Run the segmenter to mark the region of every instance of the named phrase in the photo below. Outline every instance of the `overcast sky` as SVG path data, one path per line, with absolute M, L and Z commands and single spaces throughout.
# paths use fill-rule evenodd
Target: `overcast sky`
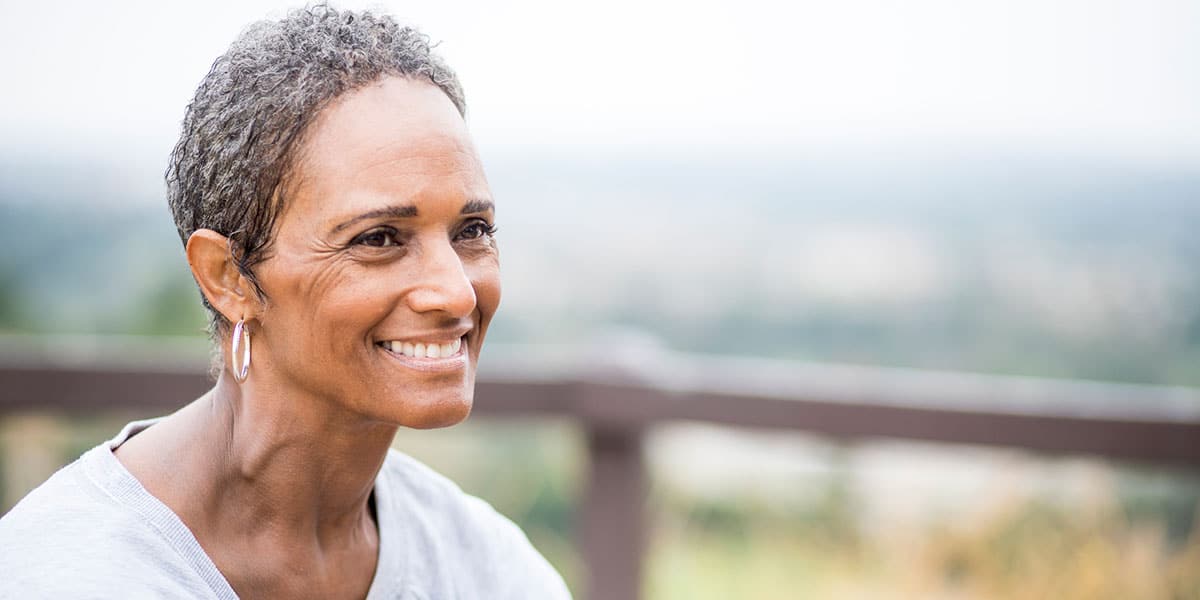
M 341 2 L 346 7 L 380 6 L 442 41 L 441 51 L 465 82 L 474 134 L 484 148 L 530 148 L 543 151 L 644 148 L 685 149 L 823 148 L 891 145 L 976 146 L 1092 153 L 1140 159 L 1200 162 L 1200 2 L 1185 0 L 835 0 L 821 2 L 608 0 L 600 4 L 533 0 L 521 2 Z M 5 6 L 0 24 L 0 52 L 5 58 L 0 110 L 0 145 L 8 153 L 19 147 L 60 152 L 116 148 L 165 158 L 186 103 L 211 62 L 246 24 L 295 4 L 259 1 L 159 2 L 22 2 Z

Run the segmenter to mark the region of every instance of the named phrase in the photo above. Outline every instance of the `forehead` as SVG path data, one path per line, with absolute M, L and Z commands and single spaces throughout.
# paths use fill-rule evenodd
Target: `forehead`
M 369 86 L 347 93 L 323 110 L 310 127 L 302 143 L 293 172 L 293 195 L 287 213 L 295 211 L 340 214 L 375 208 L 381 203 L 416 203 L 431 196 L 472 198 L 489 197 L 487 186 L 480 163 L 463 119 L 449 99 L 439 88 L 427 82 L 399 77 L 387 77 Z

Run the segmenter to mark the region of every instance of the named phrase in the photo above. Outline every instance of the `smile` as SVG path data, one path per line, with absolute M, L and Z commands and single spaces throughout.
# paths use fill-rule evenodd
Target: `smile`
M 377 345 L 402 364 L 410 368 L 425 371 L 451 371 L 460 369 L 466 366 L 467 360 L 465 349 L 464 336 L 451 342 L 441 343 L 433 341 L 423 342 L 416 342 L 395 340 L 378 342 Z

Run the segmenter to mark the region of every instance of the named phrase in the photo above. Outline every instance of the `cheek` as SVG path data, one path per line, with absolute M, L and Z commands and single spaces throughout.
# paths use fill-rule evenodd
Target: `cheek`
M 314 338 L 329 343 L 349 337 L 328 335 L 331 330 L 347 333 L 360 329 L 366 324 L 376 322 L 388 313 L 389 306 L 386 300 L 386 277 L 356 275 L 354 265 L 328 265 L 324 266 L 304 265 L 294 269 L 279 269 L 272 278 L 272 290 L 266 290 L 271 299 L 265 324 L 289 330 L 288 339 Z
M 471 266 L 468 271 L 468 276 L 475 291 L 477 306 L 481 316 L 481 324 L 484 328 L 498 308 L 501 297 L 501 287 L 499 265 L 497 260 L 493 257 Z

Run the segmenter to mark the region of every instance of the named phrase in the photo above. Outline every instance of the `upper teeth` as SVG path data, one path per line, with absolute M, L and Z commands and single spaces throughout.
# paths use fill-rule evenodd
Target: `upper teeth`
M 459 338 L 449 343 L 440 344 L 436 343 L 417 343 L 394 341 L 386 341 L 381 344 L 394 353 L 410 357 L 439 358 L 445 358 L 458 354 L 463 339 Z

